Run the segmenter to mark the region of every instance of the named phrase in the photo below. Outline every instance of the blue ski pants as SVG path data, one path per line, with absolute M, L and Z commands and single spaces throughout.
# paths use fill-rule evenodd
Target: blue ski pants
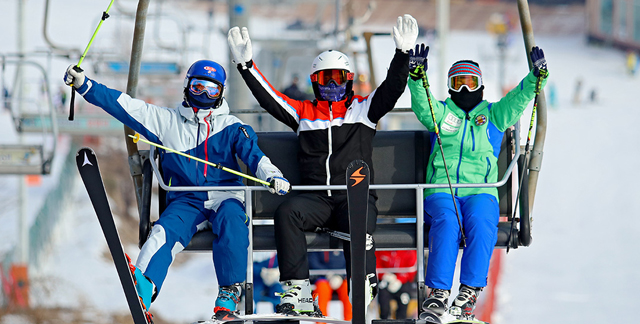
M 466 237 L 466 244 L 461 261 L 460 283 L 474 287 L 485 287 L 491 258 L 497 239 L 497 227 L 499 220 L 499 205 L 497 199 L 491 194 L 479 194 L 465 197 L 455 197 Z M 429 235 L 429 252 L 425 283 L 428 287 L 449 290 L 452 286 L 454 273 L 461 240 L 461 234 L 451 195 L 447 193 L 435 193 L 424 199 L 425 225 L 430 226 Z
M 152 280 L 159 292 L 166 277 L 169 267 L 173 261 L 175 256 L 187 246 L 193 236 L 199 229 L 203 229 L 207 219 L 211 224 L 211 231 L 218 236 L 212 243 L 213 261 L 219 285 L 224 286 L 242 282 L 246 279 L 247 261 L 247 249 L 249 244 L 248 231 L 249 219 L 246 215 L 243 203 L 235 199 L 225 199 L 216 211 L 204 208 L 204 201 L 195 199 L 183 198 L 174 200 L 170 203 L 155 224 L 148 239 L 142 248 L 136 265 L 148 278 Z

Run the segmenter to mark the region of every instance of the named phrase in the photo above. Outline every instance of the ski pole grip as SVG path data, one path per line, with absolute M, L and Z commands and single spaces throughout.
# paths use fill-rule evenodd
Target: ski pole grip
M 71 121 L 75 120 L 74 119 L 74 109 L 75 93 L 76 93 L 75 89 L 72 83 L 71 88 L 71 90 L 70 107 L 68 120 Z
M 275 189 L 275 179 L 272 179 L 269 184 L 269 188 L 271 188 Z
M 75 120 L 74 119 L 74 111 L 75 93 L 76 93 L 75 89 L 74 84 L 71 84 L 72 92 L 71 91 L 70 107 L 68 120 L 71 121 Z M 79 73 L 83 72 L 83 69 L 82 69 L 77 65 L 73 67 L 74 71 L 78 72 Z

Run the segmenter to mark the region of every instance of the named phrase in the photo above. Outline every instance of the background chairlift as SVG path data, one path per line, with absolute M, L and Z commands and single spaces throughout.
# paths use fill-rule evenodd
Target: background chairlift
M 9 91 L 5 81 L 6 64 L 16 65 L 16 73 L 11 96 L 3 95 L 3 107 L 9 108 L 17 131 L 21 133 L 30 132 L 43 134 L 40 144 L 6 144 L 0 145 L 0 174 L 49 174 L 56 148 L 58 131 L 55 116 L 55 110 L 46 70 L 38 62 L 23 60 L 8 60 L 4 54 L 2 60 L 2 91 Z M 44 94 L 44 99 L 32 98 L 26 94 L 23 87 L 16 86 L 20 84 L 26 84 L 24 76 L 28 74 L 23 72 L 29 67 L 33 67 L 41 73 L 41 80 L 36 88 L 41 87 L 41 93 Z M 23 126 L 23 116 L 25 112 L 20 110 L 27 104 L 37 107 L 37 111 L 32 114 L 32 119 L 37 120 L 40 125 L 49 125 L 49 127 L 42 127 L 25 130 Z M 49 111 L 44 111 L 41 105 L 46 105 Z

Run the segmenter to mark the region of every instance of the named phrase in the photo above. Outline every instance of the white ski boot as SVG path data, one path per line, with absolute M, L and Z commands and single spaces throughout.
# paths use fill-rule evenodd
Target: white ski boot
M 321 317 L 322 313 L 319 308 L 317 302 L 312 295 L 310 283 L 309 279 L 304 279 L 302 280 L 289 280 L 282 283 L 283 287 L 286 290 L 282 293 L 278 294 L 281 298 L 280 304 L 275 307 L 277 313 L 292 315 L 306 315 L 310 316 Z

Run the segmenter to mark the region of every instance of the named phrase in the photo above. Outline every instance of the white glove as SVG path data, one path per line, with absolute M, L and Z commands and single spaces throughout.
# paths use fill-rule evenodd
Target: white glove
M 228 42 L 229 46 L 234 58 L 233 63 L 236 64 L 241 64 L 243 69 L 246 69 L 246 63 L 252 60 L 252 48 L 251 41 L 249 36 L 248 29 L 245 27 L 242 28 L 242 32 L 240 32 L 240 28 L 236 26 L 230 29 L 228 33 Z
M 260 276 L 263 280 L 264 284 L 267 286 L 271 286 L 277 282 L 278 282 L 280 273 L 278 268 L 262 268 L 260 272 Z
M 387 289 L 391 294 L 395 293 L 400 290 L 402 286 L 402 282 L 398 279 L 397 278 L 395 274 L 389 273 L 385 273 L 382 278 L 383 281 L 387 282 Z
M 269 191 L 272 194 L 284 195 L 288 193 L 289 192 L 291 188 L 290 184 L 287 179 L 286 179 L 282 177 L 276 177 L 272 178 L 269 178 L 265 181 L 270 182 Z
M 394 26 L 392 35 L 397 49 L 400 49 L 403 53 L 407 53 L 414 48 L 418 35 L 418 25 L 416 20 L 409 14 L 406 14 L 402 17 L 397 17 L 397 26 Z
M 82 69 L 78 67 L 76 69 L 76 65 L 70 65 L 65 72 L 64 81 L 66 85 L 72 85 L 73 83 L 73 87 L 77 89 L 81 87 L 85 82 L 86 79 Z

